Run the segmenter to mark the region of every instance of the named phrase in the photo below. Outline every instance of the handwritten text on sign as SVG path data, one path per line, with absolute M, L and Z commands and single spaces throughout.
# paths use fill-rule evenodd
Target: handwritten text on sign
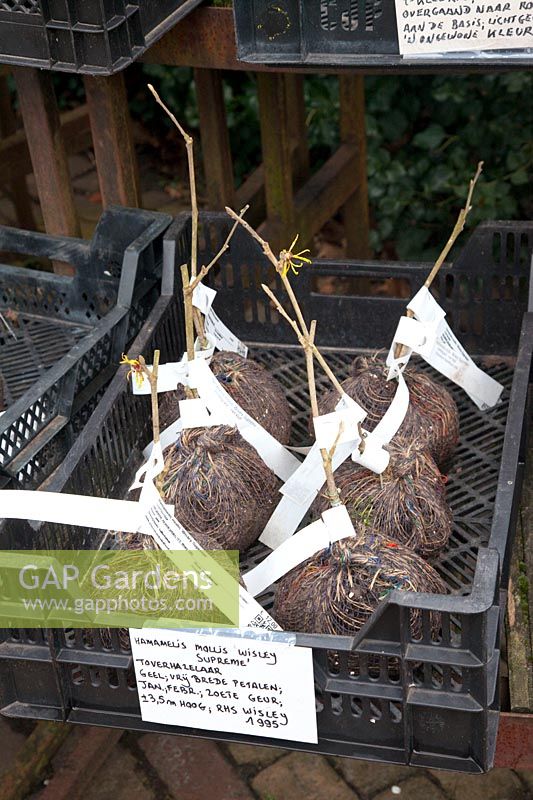
M 312 656 L 312 650 L 283 643 L 178 631 L 130 630 L 142 720 L 156 723 L 238 733 L 312 743 L 317 743 L 317 734 Z
M 405 55 L 502 49 L 521 49 L 533 47 L 533 0 L 509 0 L 505 2 L 477 2 L 470 0 L 396 0 L 396 7 L 400 53 Z

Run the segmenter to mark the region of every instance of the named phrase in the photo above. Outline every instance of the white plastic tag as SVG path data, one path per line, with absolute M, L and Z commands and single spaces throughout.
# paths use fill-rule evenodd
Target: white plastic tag
M 223 323 L 215 312 L 212 307 L 217 291 L 201 283 L 195 289 L 193 293 L 193 305 L 200 310 L 205 317 L 204 325 L 206 334 L 217 348 L 217 349 L 226 351 L 235 352 L 246 358 L 248 354 L 248 347 L 236 337 L 228 327 Z
M 409 391 L 403 375 L 400 371 L 397 376 L 398 385 L 393 399 L 390 406 L 372 432 L 365 432 L 365 446 L 362 453 L 358 450 L 353 451 L 352 460 L 364 467 L 369 469 L 377 474 L 381 474 L 387 467 L 390 461 L 390 453 L 384 448 L 395 436 L 404 420 L 409 406 Z
M 291 537 L 310 507 L 325 482 L 325 476 L 319 446 L 315 443 L 299 468 L 281 488 L 282 498 L 270 518 L 263 532 L 260 537 L 260 541 L 274 550 L 287 539 Z M 333 456 L 332 467 L 334 471 L 348 458 L 359 443 L 359 439 L 344 443 L 337 447 Z
M 157 392 L 160 393 L 176 390 L 178 384 L 185 384 L 187 380 L 187 364 L 183 362 L 171 362 L 160 365 L 158 369 Z M 151 391 L 149 379 L 143 374 L 133 376 L 131 381 L 132 389 L 134 395 L 150 395 Z M 151 371 L 152 367 L 150 364 L 149 368 Z
M 128 533 L 140 533 L 153 537 L 162 549 L 181 550 L 198 550 L 203 549 L 181 524 L 174 517 L 172 508 L 163 503 L 151 479 L 145 479 L 157 494 L 157 500 L 149 505 L 137 502 L 51 492 L 24 490 L 2 490 L 2 518 L 31 520 L 61 524 L 80 525 L 84 527 Z M 272 630 L 280 630 L 279 626 L 272 618 L 243 587 L 239 586 L 240 627 L 257 627 Z M 157 461 L 155 457 L 151 467 L 155 470 Z
M 387 358 L 387 364 L 393 370 L 398 369 L 398 365 L 407 363 L 413 351 L 418 353 L 433 367 L 461 387 L 482 411 L 497 405 L 504 387 L 483 371 L 474 363 L 453 333 L 445 319 L 445 313 L 426 287 L 422 287 L 407 307 L 414 313 L 415 317 L 407 326 L 403 321 L 398 327 L 393 344 Z M 401 359 L 395 359 L 396 343 L 408 346 L 408 353 Z
M 197 308 L 205 317 L 208 314 L 210 310 L 217 293 L 216 290 L 200 282 L 194 290 L 192 296 L 193 306 Z
M 338 403 L 336 411 L 323 415 L 319 416 L 313 419 L 316 443 L 320 448 L 329 450 L 333 447 L 335 443 L 340 444 L 354 440 L 354 434 L 357 435 L 358 425 L 366 416 L 366 412 L 355 404 L 357 409 L 349 406 L 340 408 Z
M 202 550 L 200 546 L 192 536 L 168 511 L 160 499 L 146 513 L 145 522 L 143 526 L 143 533 L 149 533 L 162 549 L 177 550 Z M 272 630 L 280 630 L 280 626 L 273 619 L 249 594 L 243 587 L 239 585 L 239 627 L 257 627 Z
M 321 519 L 317 520 L 287 539 L 265 559 L 242 577 L 248 591 L 255 597 L 260 594 L 292 569 L 333 543 L 356 535 L 352 522 L 345 506 L 341 505 L 326 510 L 322 515 Z
M 235 352 L 247 359 L 248 351 L 248 347 L 232 333 L 230 329 L 223 323 L 211 307 L 205 319 L 205 332 L 214 342 L 217 349 L 225 351 Z
M 191 380 L 210 412 L 214 414 L 230 414 L 241 435 L 255 448 L 264 461 L 276 475 L 286 481 L 300 465 L 300 461 L 237 404 L 224 389 L 204 361 L 195 361 L 190 363 L 190 374 Z
M 180 417 L 182 424 L 182 429 L 201 427 L 206 427 L 211 425 L 210 415 L 204 402 L 198 398 L 191 398 L 179 402 Z
M 153 447 L 148 460 L 137 471 L 133 483 L 130 487 L 130 491 L 141 487 L 141 493 L 139 499 L 139 503 L 144 506 L 152 504 L 159 501 L 160 497 L 154 483 L 155 478 L 164 470 L 164 459 L 162 449 L 161 441 L 158 441 Z

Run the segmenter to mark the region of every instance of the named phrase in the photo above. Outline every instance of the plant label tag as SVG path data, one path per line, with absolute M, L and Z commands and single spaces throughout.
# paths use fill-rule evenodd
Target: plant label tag
M 225 415 L 229 414 L 244 439 L 251 444 L 274 473 L 283 480 L 287 480 L 300 465 L 300 461 L 237 404 L 224 389 L 211 371 L 206 363 L 201 361 L 194 361 L 189 364 L 191 382 L 195 387 L 211 413 L 219 415 Z
M 181 362 L 171 362 L 160 365 L 158 369 L 157 392 L 160 393 L 171 391 L 175 391 L 179 383 L 185 384 L 187 381 L 187 365 Z M 138 373 L 131 380 L 133 395 L 151 395 L 151 390 L 149 381 L 144 374 Z M 151 364 L 148 369 L 152 370 Z
M 325 476 L 320 448 L 315 442 L 309 453 L 299 467 L 280 489 L 283 496 L 270 518 L 263 532 L 260 537 L 260 541 L 272 549 L 279 547 L 283 542 L 291 537 L 304 517 L 325 482 Z M 338 445 L 332 458 L 332 467 L 335 471 L 350 455 L 361 440 L 357 439 Z
M 523 0 L 509 0 L 504 3 L 470 3 L 453 0 L 427 0 L 422 4 L 416 0 L 396 0 L 396 13 L 400 54 L 405 55 L 415 55 L 456 52 L 514 49 L 523 49 L 533 47 L 533 18 L 531 14 L 531 5 Z
M 476 365 L 451 330 L 445 319 L 445 313 L 426 287 L 422 287 L 407 307 L 416 315 L 407 327 L 404 323 L 398 327 L 393 344 L 387 358 L 387 365 L 394 369 L 399 364 L 394 355 L 396 343 L 404 344 L 410 349 L 407 355 L 402 361 L 408 360 L 413 351 L 419 353 L 428 364 L 462 388 L 480 410 L 486 410 L 498 404 L 504 387 Z
M 297 533 L 287 539 L 257 566 L 242 576 L 247 589 L 255 598 L 292 569 L 322 550 L 326 549 L 332 544 L 346 538 L 354 537 L 356 533 L 346 508 L 343 504 L 326 510 L 319 519 L 304 528 Z
M 197 308 L 205 317 L 209 312 L 216 296 L 217 292 L 216 290 L 200 282 L 194 290 L 192 296 L 193 306 Z
M 211 308 L 205 318 L 205 329 L 206 333 L 213 341 L 217 349 L 225 351 L 235 352 L 247 359 L 248 351 L 248 347 L 234 335 L 231 331 L 220 319 L 213 309 Z
M 348 403 L 345 398 L 352 399 L 345 395 L 337 404 L 336 411 L 313 418 L 316 442 L 320 448 L 329 450 L 335 445 L 356 440 L 359 436 L 358 431 L 358 426 L 366 416 L 366 412 L 354 401 Z
M 230 415 L 226 414 L 226 418 L 224 420 L 220 414 L 210 414 L 203 400 L 199 398 L 193 398 L 184 400 L 179 402 L 180 417 L 182 430 L 191 428 L 210 427 L 216 425 L 226 424 L 233 425 Z
M 154 629 L 134 630 L 130 634 L 142 716 L 143 721 L 214 731 L 220 731 L 310 743 L 318 742 L 315 702 L 312 650 L 282 642 L 180 631 L 165 631 Z
M 172 550 L 198 550 L 202 549 L 194 538 L 159 499 L 146 512 L 141 532 L 152 536 L 161 549 Z M 269 630 L 280 630 L 279 626 L 275 621 L 243 587 L 238 585 L 239 609 L 239 628 L 261 628 Z

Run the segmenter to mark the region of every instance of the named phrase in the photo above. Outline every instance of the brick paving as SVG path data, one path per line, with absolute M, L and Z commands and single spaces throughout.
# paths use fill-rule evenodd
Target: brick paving
M 109 757 L 89 793 L 83 796 L 88 800 L 225 800 L 533 800 L 533 773 L 517 772 L 507 769 L 495 769 L 487 775 L 473 776 L 313 755 L 272 748 L 233 744 L 219 744 L 206 740 L 176 736 L 127 734 Z
M 52 762 L 53 774 L 48 767 L 45 782 L 32 793 L 31 800 L 47 800 L 56 796 L 87 800 L 533 800 L 533 772 L 496 769 L 485 775 L 473 776 L 292 752 L 273 747 L 259 747 L 236 744 L 220 744 L 207 740 L 177 736 L 127 733 L 104 754 L 84 756 L 82 732 L 88 732 L 87 747 L 94 748 L 97 738 L 104 735 L 104 729 L 73 728 L 72 733 Z M 0 717 L 0 774 L 11 766 L 26 738 L 10 722 Z M 71 778 L 72 762 L 79 750 L 79 761 L 98 761 L 89 784 L 82 792 L 62 793 Z

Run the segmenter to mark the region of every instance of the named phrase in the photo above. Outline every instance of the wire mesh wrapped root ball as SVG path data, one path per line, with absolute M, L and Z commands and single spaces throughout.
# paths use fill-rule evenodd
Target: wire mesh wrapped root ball
M 426 449 L 412 442 L 406 442 L 400 439 L 388 445 L 391 455 L 388 468 L 380 475 L 348 459 L 335 472 L 335 484 L 354 524 L 367 523 L 376 532 L 393 538 L 403 545 L 425 557 L 434 557 L 446 546 L 451 532 L 453 518 L 446 500 L 443 477 L 430 454 Z M 318 515 L 328 508 L 329 502 L 324 492 L 315 501 L 314 510 Z
M 459 442 L 459 419 L 457 406 L 452 396 L 445 387 L 437 383 L 424 373 L 409 365 L 403 372 L 410 394 L 410 403 L 418 414 L 432 455 L 439 466 L 445 466 L 450 460 Z M 375 393 L 388 395 L 390 391 L 389 384 L 395 390 L 396 382 L 387 380 L 388 369 L 380 353 L 370 357 L 361 356 L 354 359 L 352 366 L 352 375 L 364 384 L 371 382 L 374 386 L 374 392 L 372 396 L 372 407 L 375 407 Z
M 279 498 L 279 482 L 275 475 L 266 465 L 257 452 L 240 434 L 236 428 L 222 425 L 209 428 L 194 428 L 183 431 L 176 442 L 165 450 L 165 468 L 161 484 L 164 501 L 175 505 L 175 516 L 204 549 L 234 549 L 244 551 L 259 537 Z
M 219 382 L 233 399 L 258 423 L 283 444 L 288 444 L 290 437 L 292 418 L 290 407 L 281 384 L 260 364 L 233 352 L 221 351 L 214 355 L 210 364 L 211 370 Z M 179 401 L 185 398 L 184 388 L 180 386 L 176 392 L 168 392 L 161 395 L 160 406 L 160 416 L 162 429 L 171 424 L 179 417 Z
M 446 585 L 436 571 L 419 556 L 393 540 L 376 534 L 360 526 L 357 537 L 343 540 L 320 552 L 293 569 L 279 581 L 276 589 L 273 616 L 283 629 L 297 632 L 342 635 L 354 635 L 361 629 L 381 601 L 393 590 L 446 594 Z M 422 614 L 414 608 L 411 612 L 411 630 L 414 637 L 419 638 L 422 631 Z M 431 613 L 431 628 L 435 634 L 441 625 L 439 613 Z

